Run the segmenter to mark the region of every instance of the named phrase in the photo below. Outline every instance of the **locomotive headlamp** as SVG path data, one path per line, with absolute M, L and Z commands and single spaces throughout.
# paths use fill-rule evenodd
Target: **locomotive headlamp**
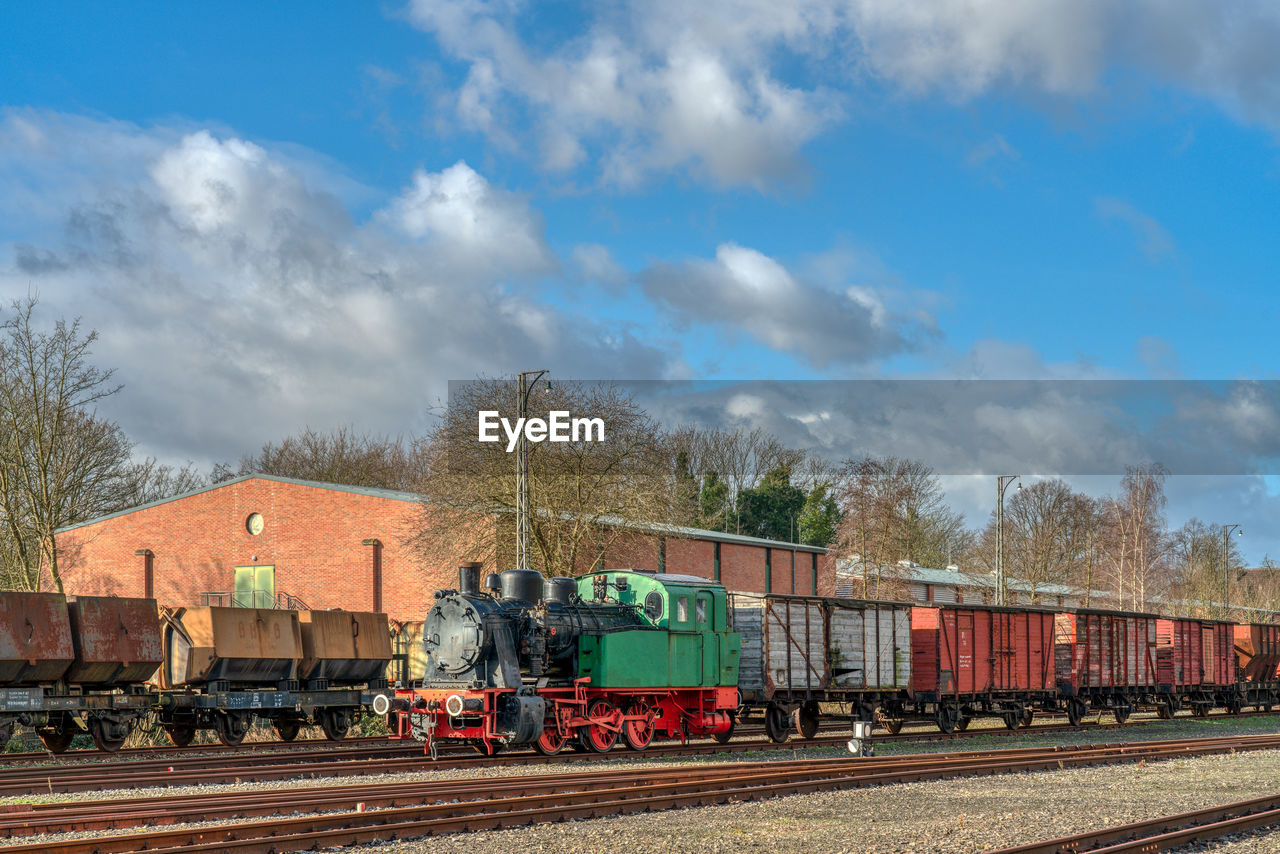
M 452 717 L 457 717 L 462 714 L 464 707 L 464 702 L 462 696 L 457 694 L 453 694 L 446 699 L 445 706 L 445 710 L 448 715 Z
M 373 712 L 378 715 L 385 715 L 389 712 L 391 707 L 390 699 L 387 695 L 379 694 L 374 697 L 372 705 Z

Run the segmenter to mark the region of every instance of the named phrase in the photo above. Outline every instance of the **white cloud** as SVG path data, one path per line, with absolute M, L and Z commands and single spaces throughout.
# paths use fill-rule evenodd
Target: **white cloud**
M 843 289 L 832 289 L 796 275 L 774 259 L 754 249 L 727 243 L 718 246 L 714 260 L 693 260 L 678 264 L 658 264 L 641 273 L 640 281 L 647 296 L 665 308 L 679 323 L 706 323 L 729 330 L 742 330 L 772 349 L 800 354 L 820 369 L 836 363 L 862 362 L 911 348 L 920 340 L 938 334 L 931 316 L 902 317 L 889 311 L 879 290 L 865 285 L 846 284 Z
M 107 407 L 146 451 L 178 458 L 231 459 L 308 424 L 321 428 L 349 421 L 394 434 L 423 427 L 427 405 L 444 396 L 446 380 L 508 373 L 533 363 L 570 376 L 587 364 L 604 376 L 663 376 L 669 359 L 616 322 L 608 325 L 522 297 L 521 280 L 547 271 L 556 260 L 543 239 L 541 217 L 525 200 L 494 187 L 464 164 L 414 175 L 404 191 L 360 224 L 351 220 L 341 196 L 352 189 L 343 176 L 232 135 L 187 128 L 149 128 L 26 112 L 0 115 L 0 195 L 9 243 L 0 243 L 0 308 L 35 289 L 47 318 L 80 316 L 101 334 L 93 356 L 101 364 L 115 367 L 126 388 Z M 44 200 L 19 216 L 8 216 L 14 193 Z
M 1280 128 L 1280 6 L 1264 0 L 1225 4 L 1212 0 L 918 0 L 800 0 L 785 4 L 748 0 L 664 1 L 582 5 L 579 27 L 559 39 L 542 34 L 535 45 L 522 36 L 537 4 L 464 0 L 411 0 L 408 17 L 468 69 L 455 101 L 460 121 L 514 150 L 522 147 L 512 129 L 529 122 L 546 168 L 565 171 L 593 161 L 608 182 L 633 185 L 656 171 L 687 171 L 716 184 L 768 188 L 802 174 L 802 147 L 846 114 L 854 94 L 869 78 L 914 96 L 936 92 L 964 100 L 999 87 L 1068 98 L 1089 97 L 1104 87 L 1109 71 L 1132 72 L 1206 97 L 1234 115 Z
M 523 199 L 496 189 L 462 161 L 438 173 L 416 172 L 410 187 L 389 205 L 384 214 L 385 221 L 412 238 L 425 242 L 435 251 L 464 266 L 482 262 L 487 269 L 532 274 L 549 271 L 555 265 L 544 240 L 542 220 Z

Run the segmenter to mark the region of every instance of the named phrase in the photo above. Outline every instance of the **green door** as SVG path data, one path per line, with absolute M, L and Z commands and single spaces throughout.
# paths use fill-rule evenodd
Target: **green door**
M 235 568 L 235 585 L 232 604 L 236 607 L 259 608 L 273 608 L 275 603 L 274 566 L 244 566 Z
M 695 603 L 695 624 L 702 637 L 702 664 L 699 684 L 703 686 L 712 686 L 717 684 L 719 671 L 719 650 L 718 636 L 712 631 L 720 627 L 715 626 L 715 611 L 713 594 L 709 591 L 698 591 Z

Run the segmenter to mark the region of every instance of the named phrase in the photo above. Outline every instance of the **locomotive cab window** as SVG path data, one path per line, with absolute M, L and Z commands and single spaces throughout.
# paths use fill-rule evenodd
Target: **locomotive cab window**
M 711 593 L 701 592 L 697 595 L 695 606 L 695 615 L 696 623 L 698 628 L 704 630 L 708 629 L 711 611 Z
M 675 620 L 681 623 L 687 623 L 689 620 L 689 595 L 683 595 L 678 598 L 677 602 Z
M 644 605 L 644 613 L 650 620 L 656 622 L 663 616 L 663 598 L 661 593 L 655 590 L 650 592 L 645 598 Z

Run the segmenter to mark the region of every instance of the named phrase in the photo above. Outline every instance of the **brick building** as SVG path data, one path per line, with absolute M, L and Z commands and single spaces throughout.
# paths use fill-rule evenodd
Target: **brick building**
M 59 530 L 60 569 L 68 594 L 154 596 L 162 605 L 282 603 L 315 608 L 341 607 L 364 610 L 384 610 L 396 619 L 419 619 L 436 588 L 456 586 L 456 561 L 431 562 L 407 542 L 423 509 L 416 494 L 258 475 L 250 475 Z M 691 574 L 718 579 L 734 590 L 833 595 L 835 574 L 823 549 L 697 529 L 645 526 L 616 519 L 611 524 L 628 529 L 603 554 L 604 565 Z M 499 524 L 496 517 L 482 523 Z

